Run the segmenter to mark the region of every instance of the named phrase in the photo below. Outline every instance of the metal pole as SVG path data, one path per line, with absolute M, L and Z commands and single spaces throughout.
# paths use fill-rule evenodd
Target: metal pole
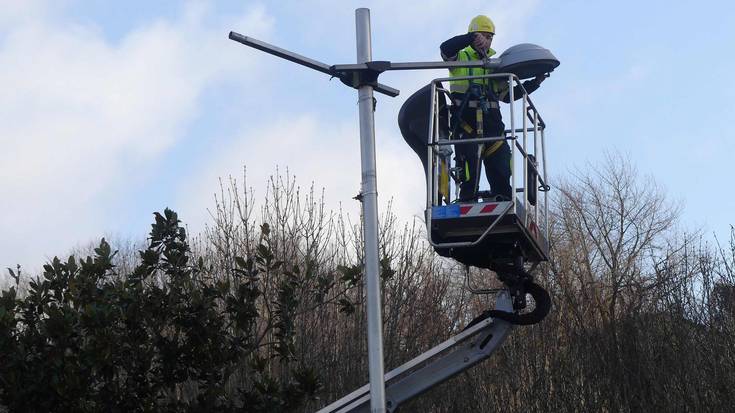
M 436 84 L 432 82 L 431 87 L 431 103 L 429 125 L 430 137 L 428 138 L 429 145 L 427 145 L 428 154 L 427 158 L 430 162 L 427 166 L 427 183 L 428 187 L 427 194 L 428 200 L 427 205 L 427 209 L 431 209 L 431 207 L 438 204 L 438 194 L 437 188 L 439 185 L 437 184 L 438 178 L 437 154 L 432 145 L 431 144 L 435 143 L 435 138 L 438 137 L 438 122 L 437 115 L 438 105 L 436 100 Z M 430 222 L 430 217 L 428 217 L 426 222 Z
M 541 137 L 541 147 L 543 167 L 543 175 L 544 185 L 546 187 L 547 177 L 546 159 L 545 140 L 545 127 L 542 127 L 540 131 Z M 549 237 L 548 214 L 548 198 L 549 188 L 545 187 L 544 196 L 544 214 L 545 232 L 545 236 L 548 243 Z
M 365 249 L 365 281 L 367 294 L 368 350 L 371 413 L 386 413 L 384 376 L 381 303 L 381 295 L 379 273 L 378 244 L 377 195 L 373 92 L 373 87 L 369 85 L 359 86 L 359 107 L 361 152 L 363 221 Z M 372 60 L 371 49 L 370 14 L 368 8 L 358 8 L 356 12 L 356 28 L 357 62 L 364 63 Z
M 538 195 L 538 190 L 539 184 L 538 179 L 544 180 L 544 177 L 539 173 L 540 165 L 539 154 L 540 150 L 539 147 L 538 124 L 538 117 L 535 108 L 532 108 L 534 113 L 533 120 L 533 152 L 535 163 L 535 168 L 534 168 L 536 175 L 538 178 L 536 182 L 534 182 L 536 195 L 536 205 L 534 206 L 535 216 L 536 221 L 538 225 L 542 224 L 539 218 L 540 204 L 540 198 Z M 523 96 L 527 99 L 527 94 Z
M 514 93 L 513 74 L 508 77 L 510 108 L 510 113 L 511 139 L 511 181 L 512 189 L 511 194 L 513 209 L 512 213 L 517 213 L 518 209 L 517 207 L 516 196 L 517 185 L 516 180 L 517 175 L 515 172 L 515 157 L 517 140 L 515 139 L 516 135 L 515 129 L 514 110 Z M 525 203 L 523 206 L 526 207 Z
M 525 209 L 524 220 L 524 227 L 528 228 L 529 215 L 531 215 L 531 209 L 528 200 L 528 195 L 530 190 L 528 183 L 528 160 L 529 162 L 528 153 L 530 152 L 528 146 L 527 119 L 527 95 L 523 92 L 523 103 L 522 107 L 523 113 L 522 117 L 523 139 L 523 178 L 522 184 L 524 189 L 523 192 L 523 205 Z M 514 86 L 512 76 L 509 80 L 509 87 L 513 88 Z

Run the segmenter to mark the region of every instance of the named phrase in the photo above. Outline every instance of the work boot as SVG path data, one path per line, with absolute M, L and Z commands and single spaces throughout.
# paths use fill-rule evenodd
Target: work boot
M 466 182 L 460 185 L 460 190 L 458 198 L 458 202 L 477 202 L 477 195 L 474 191 L 474 184 L 470 185 L 470 182 Z
M 500 202 L 511 201 L 512 199 L 508 196 L 504 194 L 491 193 L 487 198 L 487 199 L 483 198 L 483 200 L 485 200 L 495 202 Z

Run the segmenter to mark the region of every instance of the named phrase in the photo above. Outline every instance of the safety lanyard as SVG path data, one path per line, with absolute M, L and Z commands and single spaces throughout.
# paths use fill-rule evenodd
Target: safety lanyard
M 465 55 L 466 61 L 471 61 L 473 60 L 468 50 L 463 50 L 463 51 Z M 475 68 L 470 66 L 469 71 L 469 76 L 475 76 L 474 72 Z M 487 80 L 489 79 L 481 79 L 481 83 L 483 86 L 487 86 Z M 469 84 L 472 85 L 476 79 L 469 79 Z M 482 71 L 481 75 L 482 75 L 486 74 L 484 69 L 482 69 Z

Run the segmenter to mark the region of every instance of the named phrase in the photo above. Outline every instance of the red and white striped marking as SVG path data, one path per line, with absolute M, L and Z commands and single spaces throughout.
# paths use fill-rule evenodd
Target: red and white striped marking
M 499 205 L 505 203 L 484 203 L 482 204 L 466 204 L 460 205 L 460 217 L 468 217 L 488 215 L 494 215 L 493 212 L 497 210 L 502 210 L 498 208 Z

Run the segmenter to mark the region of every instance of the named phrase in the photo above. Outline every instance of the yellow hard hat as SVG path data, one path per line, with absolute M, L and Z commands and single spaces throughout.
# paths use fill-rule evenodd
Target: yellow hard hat
M 494 34 L 495 32 L 495 26 L 493 22 L 489 17 L 482 15 L 478 15 L 472 19 L 469 25 L 468 29 L 468 33 L 475 32 L 488 32 Z

